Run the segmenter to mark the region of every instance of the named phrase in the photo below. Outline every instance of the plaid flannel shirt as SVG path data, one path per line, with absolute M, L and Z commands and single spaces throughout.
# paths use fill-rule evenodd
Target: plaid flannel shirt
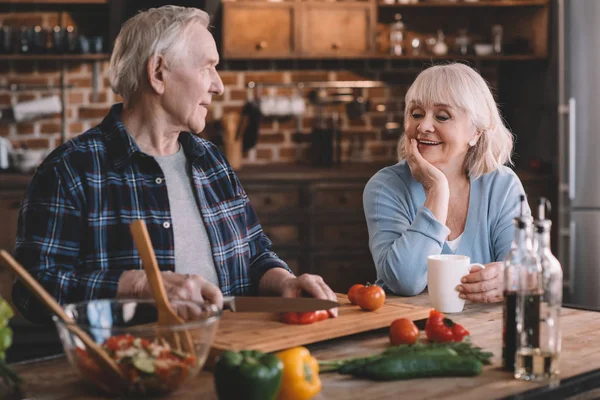
M 115 298 L 119 279 L 123 271 L 143 268 L 129 229 L 129 224 L 135 219 L 145 219 L 161 270 L 173 271 L 175 266 L 174 237 L 166 184 L 162 171 L 153 157 L 142 152 L 127 132 L 120 120 L 122 105 L 117 103 L 99 125 L 58 147 L 40 166 L 33 177 L 20 210 L 15 256 L 60 304 L 100 298 Z M 179 141 L 191 165 L 194 190 L 211 245 L 213 258 L 223 295 L 247 295 L 257 293 L 259 280 L 267 270 L 278 267 L 291 271 L 270 249 L 272 244 L 264 232 L 241 184 L 224 157 L 213 144 L 193 134 L 180 133 Z M 32 321 L 47 322 L 49 313 L 18 279 L 14 284 L 13 301 L 25 317 Z

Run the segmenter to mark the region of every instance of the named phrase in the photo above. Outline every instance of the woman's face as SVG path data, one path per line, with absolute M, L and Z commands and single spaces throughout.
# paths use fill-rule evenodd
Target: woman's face
M 437 104 L 429 106 L 425 106 L 419 103 L 411 103 L 409 107 L 405 122 L 405 131 L 409 139 L 416 139 L 418 143 L 418 149 L 422 156 L 431 164 L 441 169 L 448 167 L 463 167 L 470 141 L 477 138 L 476 131 L 466 111 L 451 106 L 447 104 Z
M 219 95 L 223 93 L 223 84 L 216 70 L 219 58 L 215 42 L 209 31 L 200 24 L 194 24 L 187 29 L 188 40 L 179 63 L 170 66 L 165 69 L 165 88 L 162 104 L 170 118 L 169 122 L 180 130 L 198 133 L 205 129 L 207 110 L 212 100 L 212 95 Z

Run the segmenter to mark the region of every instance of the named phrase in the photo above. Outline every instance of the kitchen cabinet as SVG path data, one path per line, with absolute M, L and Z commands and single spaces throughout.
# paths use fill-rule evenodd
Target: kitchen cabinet
M 301 50 L 304 55 L 336 57 L 341 56 L 359 56 L 373 51 L 373 36 L 376 13 L 372 3 L 363 2 L 359 3 L 348 2 L 344 3 L 317 3 L 305 3 L 302 8 L 302 23 L 300 28 L 302 41 Z
M 346 292 L 353 283 L 375 282 L 376 276 L 375 268 L 368 246 L 368 234 L 362 204 L 362 192 L 368 180 L 381 166 L 368 165 L 364 166 L 356 165 L 331 170 L 291 165 L 278 167 L 276 172 L 267 172 L 264 167 L 250 167 L 241 170 L 238 175 L 260 220 L 263 229 L 273 242 L 273 250 L 288 263 L 296 274 L 311 273 L 320 275 L 336 292 Z
M 237 58 L 286 57 L 292 55 L 296 50 L 297 7 L 292 3 L 264 3 L 224 2 L 223 7 L 223 26 L 227 27 L 223 32 L 223 55 L 227 58 Z
M 223 59 L 230 59 L 326 59 L 335 58 L 432 60 L 437 59 L 485 60 L 525 60 L 546 59 L 548 55 L 550 0 L 502 0 L 469 2 L 461 1 L 424 1 L 408 4 L 388 4 L 378 0 L 348 1 L 290 0 L 276 3 L 264 1 L 242 2 L 224 1 L 222 36 Z M 492 43 L 491 28 L 494 24 L 503 27 L 503 51 L 497 54 L 476 55 L 471 48 L 468 54 L 458 54 L 455 48 L 456 33 L 467 28 L 471 46 L 476 43 Z M 445 55 L 433 55 L 423 49 L 419 52 L 412 52 L 411 41 L 417 37 L 422 44 L 427 38 L 435 36 L 438 29 L 443 29 L 450 52 Z M 391 56 L 387 50 L 389 43 L 389 28 L 398 12 L 401 16 L 406 28 L 403 46 L 406 50 L 402 56 Z
M 279 3 L 261 2 L 224 2 L 223 7 L 223 20 L 222 39 L 223 58 L 230 59 L 276 58 L 299 57 L 345 57 L 360 56 L 373 51 L 373 35 L 376 18 L 376 8 L 374 2 L 307 2 L 292 1 Z

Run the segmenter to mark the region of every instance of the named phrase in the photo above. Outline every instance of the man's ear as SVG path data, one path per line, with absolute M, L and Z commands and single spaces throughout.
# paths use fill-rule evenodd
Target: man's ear
M 162 95 L 165 90 L 165 61 L 163 56 L 159 55 L 155 55 L 150 58 L 147 63 L 147 68 L 148 82 L 151 88 L 158 94 Z

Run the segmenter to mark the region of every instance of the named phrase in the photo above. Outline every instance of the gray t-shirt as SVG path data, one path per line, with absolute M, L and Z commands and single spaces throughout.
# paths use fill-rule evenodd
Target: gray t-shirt
M 219 285 L 218 278 L 214 264 L 210 242 L 203 221 L 192 186 L 191 169 L 181 146 L 175 154 L 167 156 L 154 156 L 163 171 L 166 183 L 174 233 L 175 259 L 175 272 L 185 274 L 198 274 L 214 284 Z

